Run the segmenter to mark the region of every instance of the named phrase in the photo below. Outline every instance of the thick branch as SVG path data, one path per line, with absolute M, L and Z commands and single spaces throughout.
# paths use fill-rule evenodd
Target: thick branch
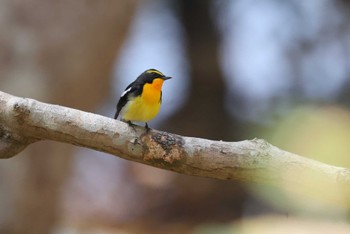
M 133 161 L 185 174 L 228 180 L 232 180 L 273 184 L 287 183 L 297 187 L 304 186 L 303 181 L 307 181 L 313 185 L 315 181 L 321 181 L 325 187 L 314 186 L 316 190 L 329 189 L 330 184 L 343 188 L 341 197 L 331 195 L 330 200 L 342 200 L 349 196 L 350 178 L 350 171 L 347 169 L 328 165 L 281 150 L 269 144 L 265 141 L 257 139 L 238 142 L 227 142 L 180 136 L 174 134 L 153 130 L 147 133 L 143 127 L 130 128 L 127 124 L 110 118 L 65 107 L 43 103 L 32 99 L 15 97 L 0 91 L 0 158 L 7 158 L 15 155 L 25 148 L 25 146 L 39 140 L 51 140 L 73 144 L 105 152 Z M 311 181 L 310 177 L 317 180 Z

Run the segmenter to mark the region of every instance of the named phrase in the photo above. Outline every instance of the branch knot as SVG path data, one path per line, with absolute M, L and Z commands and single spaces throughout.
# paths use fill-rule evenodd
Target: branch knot
M 143 135 L 141 140 L 145 143 L 144 146 L 144 152 L 143 156 L 144 160 L 151 161 L 160 161 L 157 163 L 164 164 L 173 164 L 174 162 L 182 160 L 184 156 L 183 148 L 184 142 L 182 138 L 177 136 L 173 134 L 162 132 L 151 132 L 153 133 Z

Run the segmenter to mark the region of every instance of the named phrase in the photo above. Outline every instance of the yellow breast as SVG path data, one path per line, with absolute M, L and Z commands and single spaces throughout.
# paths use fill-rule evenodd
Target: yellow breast
M 144 84 L 143 89 L 142 95 L 128 102 L 123 109 L 121 114 L 123 119 L 129 121 L 133 121 L 146 122 L 154 118 L 158 113 L 160 108 L 161 100 L 161 91 L 163 80 L 161 79 L 155 79 L 152 84 Z

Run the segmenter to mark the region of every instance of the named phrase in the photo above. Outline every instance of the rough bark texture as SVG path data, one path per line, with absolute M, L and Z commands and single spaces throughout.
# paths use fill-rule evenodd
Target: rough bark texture
M 308 190 L 312 190 L 314 195 L 320 194 L 324 191 L 330 191 L 334 189 L 334 193 L 329 193 L 326 198 L 329 202 L 343 206 L 348 204 L 350 181 L 350 170 L 343 168 L 328 165 L 281 150 L 262 140 L 257 139 L 238 142 L 231 142 L 215 141 L 190 137 L 185 137 L 155 130 L 147 132 L 141 127 L 131 128 L 126 124 L 116 120 L 98 115 L 56 105 L 47 104 L 31 99 L 16 97 L 0 91 L 0 127 L 1 131 L 0 138 L 0 158 L 7 158 L 13 156 L 24 149 L 26 145 L 39 140 L 52 140 L 81 146 L 105 152 L 130 160 L 184 174 L 211 178 L 278 185 L 283 181 L 297 189 L 308 185 Z

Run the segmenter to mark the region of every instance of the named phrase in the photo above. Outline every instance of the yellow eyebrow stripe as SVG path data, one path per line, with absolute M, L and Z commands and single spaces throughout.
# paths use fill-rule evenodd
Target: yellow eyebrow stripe
M 146 71 L 148 73 L 155 73 L 161 75 L 159 76 L 164 76 L 164 74 L 157 70 L 151 69 Z

